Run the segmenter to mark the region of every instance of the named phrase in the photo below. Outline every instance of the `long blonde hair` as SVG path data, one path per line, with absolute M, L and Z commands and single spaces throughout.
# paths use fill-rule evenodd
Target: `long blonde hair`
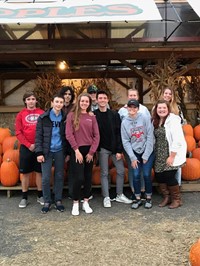
M 172 114 L 173 113 L 177 115 L 179 115 L 180 111 L 178 107 L 178 105 L 176 101 L 176 97 L 175 92 L 174 90 L 168 87 L 165 87 L 162 92 L 161 97 L 160 99 L 164 99 L 163 98 L 164 93 L 167 89 L 171 91 L 172 97 L 171 101 L 169 102 L 170 106 L 170 110 Z
M 88 114 L 91 110 L 92 99 L 91 98 L 89 94 L 85 92 L 82 93 L 78 96 L 77 101 L 72 111 L 74 113 L 73 120 L 73 125 L 76 132 L 79 129 L 80 119 L 81 112 L 80 103 L 82 97 L 84 96 L 88 97 L 90 105 L 89 103 L 89 105 L 86 111 L 87 111 Z

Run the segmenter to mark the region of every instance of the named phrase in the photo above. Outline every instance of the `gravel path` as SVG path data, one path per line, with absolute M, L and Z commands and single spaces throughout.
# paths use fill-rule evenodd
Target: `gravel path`
M 181 266 L 188 265 L 188 256 L 190 247 L 200 236 L 200 210 L 199 206 L 200 202 L 200 193 L 184 193 L 183 198 L 184 206 L 175 210 L 171 210 L 157 207 L 161 197 L 155 193 L 153 197 L 154 206 L 151 210 L 147 210 L 141 207 L 137 210 L 131 210 L 130 205 L 114 202 L 112 204 L 112 208 L 107 209 L 102 207 L 102 200 L 99 189 L 94 191 L 94 198 L 91 202 L 91 206 L 95 212 L 91 215 L 87 215 L 82 211 L 78 217 L 72 217 L 70 213 L 72 202 L 65 198 L 63 202 L 66 208 L 65 213 L 59 213 L 53 209 L 47 214 L 40 213 L 40 207 L 36 201 L 36 193 L 33 191 L 30 192 L 29 200 L 30 204 L 23 210 L 18 208 L 18 204 L 20 200 L 20 193 L 16 192 L 11 198 L 7 198 L 5 191 L 1 191 L 0 196 L 0 265 L 7 266 L 22 266 L 26 265 L 30 266 L 35 265 L 49 266 L 53 265 L 94 266 L 134 265 L 141 266 Z

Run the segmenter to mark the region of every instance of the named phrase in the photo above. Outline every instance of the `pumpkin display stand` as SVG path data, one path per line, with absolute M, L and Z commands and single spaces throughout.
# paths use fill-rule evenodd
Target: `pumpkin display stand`
M 181 192 L 200 192 L 200 180 L 196 180 L 192 181 L 182 181 L 181 190 Z M 9 187 L 8 187 L 0 185 L 0 190 L 4 190 L 7 191 L 7 196 L 8 198 L 11 197 L 13 191 L 21 190 L 21 185 L 20 183 L 15 186 Z M 93 188 L 99 188 L 102 186 L 100 185 L 92 185 Z M 36 190 L 36 187 L 30 187 L 29 190 Z M 157 183 L 155 182 L 153 182 L 153 186 L 157 186 Z M 124 184 L 124 187 L 129 187 L 129 184 Z M 65 184 L 64 189 L 68 189 L 68 186 L 66 185 Z M 116 186 L 115 184 L 111 184 L 111 187 L 115 187 Z

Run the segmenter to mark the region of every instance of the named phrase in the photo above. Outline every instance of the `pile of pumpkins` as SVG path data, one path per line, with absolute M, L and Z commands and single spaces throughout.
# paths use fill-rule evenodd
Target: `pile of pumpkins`
M 11 136 L 11 132 L 10 132 L 9 128 L 0 128 L 0 181 L 3 186 L 15 186 L 19 181 L 19 149 L 20 145 L 16 137 L 17 136 Z
M 196 180 L 200 179 L 200 125 L 195 126 L 194 129 L 190 124 L 186 124 L 184 125 L 183 126 L 183 130 L 185 137 L 185 138 L 187 145 L 187 157 L 185 166 L 182 167 L 182 179 L 188 181 Z

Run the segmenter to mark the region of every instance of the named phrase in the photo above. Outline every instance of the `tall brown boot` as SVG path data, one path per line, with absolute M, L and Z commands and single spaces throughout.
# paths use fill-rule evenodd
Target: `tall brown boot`
M 182 201 L 181 203 L 180 192 L 179 185 L 175 185 L 177 186 L 170 186 L 168 187 L 169 189 L 172 201 L 172 202 L 169 206 L 168 208 L 172 209 L 177 208 L 180 206 L 181 206 Z
M 159 183 L 159 188 L 161 193 L 163 197 L 163 198 L 162 202 L 157 206 L 161 207 L 164 207 L 168 204 L 170 203 L 170 198 L 169 194 L 170 194 L 166 183 Z

